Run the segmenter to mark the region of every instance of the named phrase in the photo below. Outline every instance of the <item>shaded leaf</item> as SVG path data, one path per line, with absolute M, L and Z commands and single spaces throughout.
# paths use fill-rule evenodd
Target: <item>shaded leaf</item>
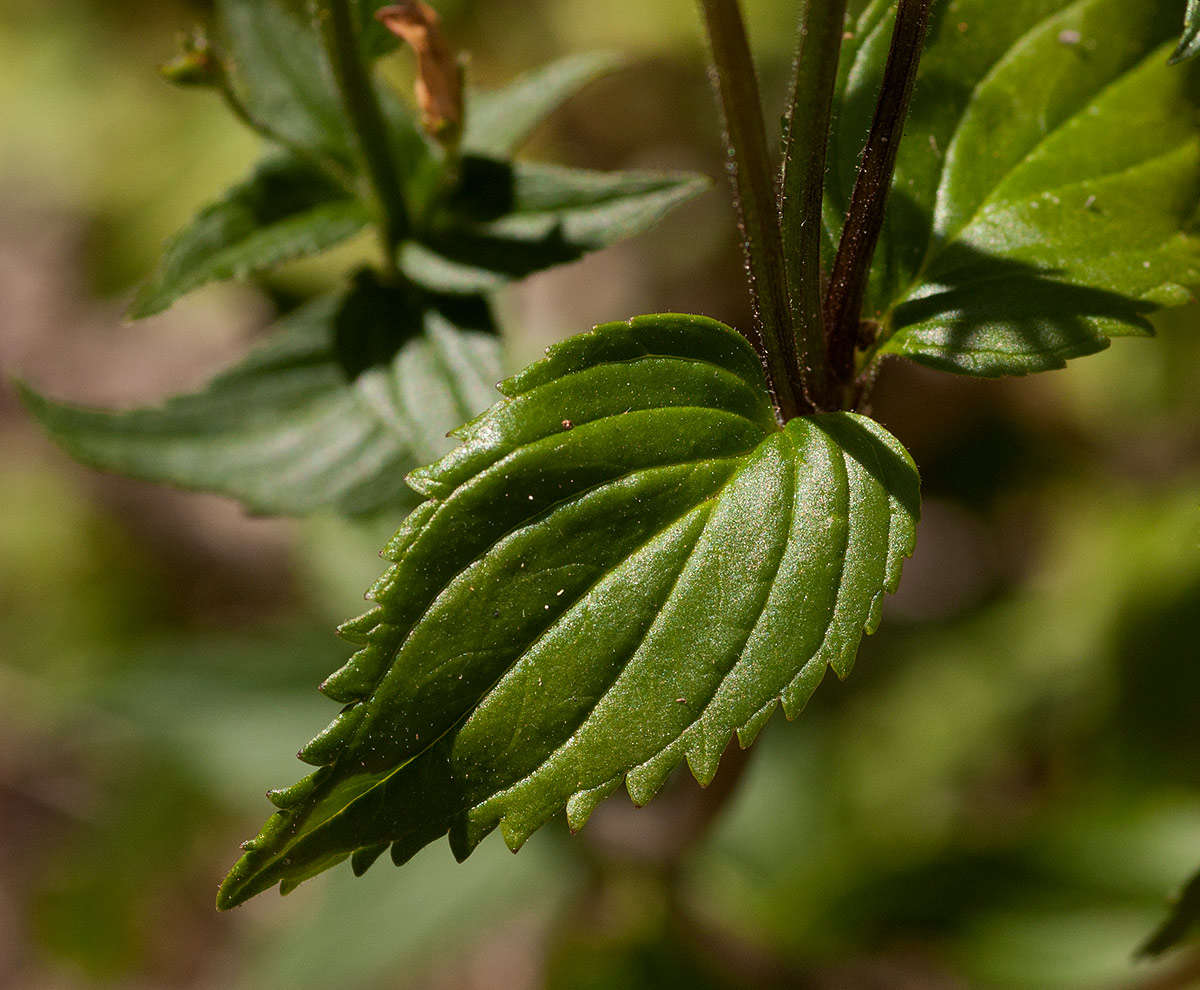
M 1170 950 L 1195 933 L 1196 928 L 1200 923 L 1200 873 L 1196 873 L 1178 896 L 1170 915 L 1163 923 L 1138 950 L 1140 955 L 1158 956 Z
M 1023 373 L 1062 366 L 1064 359 L 1104 348 L 1112 335 L 1146 333 L 1145 314 L 1161 306 L 1187 303 L 1200 280 L 1200 246 L 1192 227 L 1200 190 L 1200 136 L 1196 124 L 1197 75 L 1166 66 L 1167 47 L 1178 27 L 1178 6 L 1165 0 L 1134 4 L 1119 0 L 1025 0 L 1000 6 L 983 0 L 963 0 L 933 23 L 896 172 L 885 229 L 875 261 L 866 316 L 881 320 L 884 352 L 908 355 L 949 370 L 993 374 Z M 858 136 L 867 129 L 893 20 L 885 2 L 867 9 L 849 46 L 826 221 L 836 235 L 836 207 L 845 203 L 853 182 Z M 1084 298 L 1064 285 L 1095 291 L 1081 312 L 1073 307 Z
M 359 232 L 370 220 L 368 212 L 359 200 L 316 169 L 293 158 L 274 158 L 260 164 L 249 179 L 229 191 L 224 198 L 206 208 L 169 243 L 156 275 L 140 289 L 131 309 L 131 317 L 140 318 L 162 311 L 187 292 L 209 282 L 248 275 L 286 261 L 318 253 Z
M 1150 335 L 1153 331 L 1143 314 L 1155 308 L 1115 294 L 1061 283 L 1027 274 L 1008 274 L 939 291 L 897 306 L 892 318 L 894 332 L 879 353 L 905 356 L 939 370 L 989 377 L 1024 374 L 1064 367 L 1067 359 L 1097 352 L 1108 346 L 1107 336 Z
M 508 85 L 495 90 L 473 90 L 468 93 L 468 114 L 461 146 L 468 152 L 484 156 L 506 157 L 522 144 L 537 125 L 569 98 L 592 81 L 613 71 L 621 65 L 623 59 L 614 53 L 594 52 L 567 56 L 523 75 Z
M 63 447 L 86 464 L 143 479 L 234 496 L 259 513 L 303 514 L 330 505 L 352 514 L 413 504 L 402 478 L 413 467 L 447 450 L 446 432 L 489 403 L 501 363 L 486 304 L 479 300 L 415 299 L 363 279 L 352 291 L 318 299 L 280 322 L 270 340 L 198 393 L 173 398 L 161 407 L 117 413 L 58 404 L 26 388 L 23 395 L 33 414 Z
M 671 209 L 707 188 L 707 179 L 689 174 L 644 172 L 598 172 L 540 164 L 504 162 L 470 155 L 462 160 L 461 182 L 455 193 L 437 210 L 417 243 L 405 245 L 401 253 L 402 268 L 409 277 L 439 292 L 485 292 L 541 269 L 564 263 L 649 229 Z
M 1196 55 L 1200 50 L 1200 0 L 1188 0 L 1185 13 L 1184 32 L 1170 59 L 1170 64 L 1177 64 Z
M 368 593 L 377 606 L 341 630 L 360 649 L 321 689 L 347 707 L 300 755 L 320 769 L 294 786 L 270 795 L 279 808 L 224 883 L 218 903 L 226 909 L 279 882 L 283 892 L 349 856 L 359 874 L 388 848 L 398 864 L 447 831 L 456 856 L 463 859 L 497 825 L 513 850 L 564 808 L 571 828 L 580 829 L 598 803 L 624 782 L 636 803 L 646 803 L 685 759 L 701 784 L 709 782 L 732 735 L 748 746 L 780 702 L 789 717 L 798 714 L 829 666 L 845 677 L 863 634 L 877 627 L 883 593 L 896 587 L 903 558 L 912 551 L 919 496 L 916 469 L 900 445 L 873 421 L 845 412 L 798 419 L 778 428 L 757 358 L 743 337 L 701 317 L 655 316 L 604 326 L 551 348 L 548 358 L 501 384 L 507 398 L 459 431 L 460 447 L 410 480 L 426 498 L 384 550 L 393 565 Z

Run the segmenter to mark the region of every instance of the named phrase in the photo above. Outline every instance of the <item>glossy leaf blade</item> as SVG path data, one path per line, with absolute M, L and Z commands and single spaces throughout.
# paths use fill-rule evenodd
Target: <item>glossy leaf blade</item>
M 591 82 L 615 70 L 623 61 L 619 55 L 607 52 L 593 52 L 567 56 L 523 75 L 506 86 L 493 90 L 475 90 L 469 93 L 467 104 L 469 109 L 461 145 L 467 152 L 484 156 L 505 157 L 517 149 L 540 123 L 562 104 Z
M 409 277 L 435 291 L 468 292 L 488 291 L 542 269 L 568 262 L 649 229 L 672 209 L 707 188 L 707 179 L 689 174 L 644 172 L 601 172 L 530 163 L 514 163 L 471 156 L 464 158 L 460 191 L 434 217 L 420 244 L 408 244 L 401 254 L 401 266 Z
M 356 234 L 371 220 L 363 204 L 336 183 L 312 167 L 291 158 L 276 158 L 263 162 L 248 180 L 230 190 L 222 199 L 203 210 L 194 221 L 170 242 L 157 272 L 140 290 L 131 309 L 131 317 L 140 318 L 162 311 L 184 294 L 209 282 L 243 277 L 284 262 L 318 253 Z
M 903 354 L 952 371 L 1013 375 L 1061 366 L 1065 359 L 1104 348 L 1112 335 L 1147 333 L 1146 314 L 1161 306 L 1187 302 L 1200 282 L 1200 243 L 1191 231 L 1200 187 L 1200 133 L 1196 126 L 1197 74 L 1167 65 L 1167 47 L 1178 27 L 1178 8 L 1165 0 L 1133 5 L 1120 0 L 1026 0 L 1004 5 L 965 0 L 936 22 L 922 66 L 910 119 L 899 157 L 884 235 L 874 264 L 867 316 L 881 320 L 883 353 Z M 843 82 L 830 206 L 844 199 L 854 176 L 855 132 L 868 118 L 891 22 L 886 3 L 874 3 L 863 16 Z M 1083 312 L 1072 310 L 1081 290 L 1089 292 Z M 964 317 L 961 304 L 976 301 Z
M 604 326 L 552 348 L 548 358 L 503 384 L 507 399 L 459 431 L 461 447 L 411 479 L 427 497 L 384 551 L 393 565 L 369 592 L 377 607 L 342 630 L 361 650 L 321 688 L 347 707 L 300 755 L 320 768 L 295 786 L 271 794 L 280 811 L 253 841 L 226 881 L 217 903 L 226 909 L 279 882 L 283 891 L 349 856 L 358 873 L 389 847 L 397 864 L 443 834 L 461 859 L 497 826 L 512 849 L 564 808 L 571 828 L 581 828 L 596 805 L 623 782 L 637 803 L 648 802 L 674 768 L 685 760 L 699 781 L 709 782 L 732 735 L 747 746 L 778 705 L 795 717 L 830 666 L 845 677 L 862 636 L 877 626 L 883 594 L 894 587 L 913 544 L 919 497 L 917 472 L 901 446 L 876 423 L 851 413 L 832 413 L 776 425 L 758 360 L 747 343 L 727 327 L 699 317 L 657 316 Z
M 281 321 L 268 342 L 197 394 L 174 397 L 161 407 L 117 413 L 58 404 L 26 388 L 24 400 L 48 432 L 76 458 L 95 467 L 153 481 L 236 497 L 257 513 L 302 514 L 330 506 L 355 515 L 414 504 L 402 480 L 406 472 L 447 450 L 446 431 L 491 401 L 500 364 L 498 339 L 486 331 L 491 321 L 485 305 L 471 300 L 418 307 L 366 282 L 348 293 L 319 299 Z

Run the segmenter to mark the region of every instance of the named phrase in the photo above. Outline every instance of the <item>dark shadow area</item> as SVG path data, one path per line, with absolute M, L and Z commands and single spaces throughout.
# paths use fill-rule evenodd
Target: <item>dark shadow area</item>
M 333 322 L 335 353 L 348 381 L 352 381 L 371 368 L 388 364 L 407 342 L 424 333 L 427 314 L 438 313 L 458 328 L 469 331 L 496 333 L 497 329 L 489 303 L 484 296 L 458 296 L 429 293 L 410 285 L 397 287 L 384 284 L 367 269 L 355 275 L 354 289 L 345 296 Z

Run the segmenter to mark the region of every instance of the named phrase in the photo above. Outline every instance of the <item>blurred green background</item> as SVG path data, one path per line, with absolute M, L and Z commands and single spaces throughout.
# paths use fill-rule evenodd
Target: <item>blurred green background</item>
M 336 277 L 367 245 L 288 270 L 265 286 L 216 286 L 141 325 L 124 325 L 122 309 L 171 230 L 250 166 L 257 145 L 208 93 L 172 90 L 154 72 L 203 5 L 145 0 L 0 0 L 0 603 L 0 987 L 470 987 L 1162 988 L 1200 984 L 1200 963 L 1185 951 L 1156 964 L 1134 963 L 1131 952 L 1161 917 L 1165 898 L 1200 862 L 1200 313 L 1191 308 L 1160 320 L 1158 341 L 1125 341 L 1062 372 L 1009 382 L 970 381 L 892 365 L 882 376 L 874 410 L 916 456 L 927 497 L 917 556 L 848 683 L 828 680 L 798 723 L 773 722 L 754 751 L 740 787 L 707 830 L 694 825 L 719 804 L 683 779 L 643 812 L 614 798 L 574 840 L 560 824 L 543 829 L 515 859 L 495 836 L 461 867 L 439 842 L 400 871 L 381 865 L 358 882 L 342 867 L 282 900 L 270 894 L 224 917 L 211 906 L 219 878 L 268 809 L 261 792 L 297 776 L 293 751 L 334 713 L 314 687 L 345 655 L 331 628 L 358 609 L 393 518 L 355 527 L 331 517 L 295 522 L 247 518 L 234 504 L 99 475 L 76 466 L 39 436 L 16 403 L 12 375 L 78 401 L 127 406 L 196 385 L 249 346 L 274 310 Z M 478 82 L 497 83 L 562 53 L 608 47 L 632 53 L 631 68 L 588 89 L 536 137 L 538 156 L 591 167 L 667 166 L 720 174 L 721 157 L 693 0 L 457 0 L 438 3 Z M 640 240 L 525 282 L 500 300 L 514 365 L 566 333 L 641 311 L 690 310 L 741 323 L 747 318 L 728 197 L 720 185 Z M 754 0 L 747 7 L 767 93 L 783 91 L 794 5 Z

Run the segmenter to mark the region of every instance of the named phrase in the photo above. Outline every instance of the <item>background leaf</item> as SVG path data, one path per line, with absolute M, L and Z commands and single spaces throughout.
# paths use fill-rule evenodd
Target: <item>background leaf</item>
M 314 167 L 289 157 L 275 157 L 260 164 L 249 179 L 229 191 L 224 198 L 204 209 L 193 222 L 172 240 L 156 273 L 140 290 L 130 311 L 133 318 L 142 318 L 164 310 L 184 294 L 208 282 L 245 276 L 280 263 L 318 253 L 354 235 L 371 220 L 363 203 Z
M 953 372 L 1015 374 L 1062 366 L 1065 359 L 1104 348 L 1110 336 L 1147 333 L 1146 311 L 1187 302 L 1200 279 L 1200 246 L 1190 231 L 1200 191 L 1200 137 L 1196 125 L 1197 75 L 1166 64 L 1167 48 L 1178 27 L 1178 6 L 1161 0 L 1135 5 L 1116 0 L 1025 0 L 1000 7 L 981 0 L 965 0 L 935 19 L 922 66 L 873 273 L 866 316 L 883 321 L 883 353 L 902 354 Z M 876 3 L 863 15 L 847 55 L 827 221 L 849 197 L 860 137 L 869 121 L 892 23 L 888 4 Z M 1065 284 L 1096 291 L 1088 297 L 1060 288 Z
M 218 904 L 228 908 L 280 881 L 284 891 L 354 853 L 354 871 L 363 872 L 390 844 L 397 864 L 448 830 L 453 851 L 462 859 L 497 825 L 513 850 L 563 808 L 574 830 L 624 781 L 636 804 L 646 803 L 684 759 L 700 783 L 709 783 L 733 734 L 747 747 L 779 704 L 794 718 L 830 666 L 845 677 L 864 633 L 878 626 L 882 595 L 898 583 L 902 559 L 912 552 L 919 497 L 916 469 L 900 445 L 873 421 L 844 412 L 794 420 L 778 429 L 756 356 L 743 337 L 700 317 L 659 316 L 606 325 L 552 348 L 548 357 L 502 385 L 507 399 L 459 431 L 462 446 L 411 480 L 429 499 L 407 520 L 384 552 L 394 565 L 369 592 L 377 608 L 343 627 L 344 636 L 363 647 L 321 690 L 348 707 L 300 756 L 321 769 L 271 798 L 281 808 L 226 879 Z
M 304 514 L 329 505 L 354 515 L 413 504 L 403 479 L 409 469 L 447 450 L 446 432 L 491 402 L 500 368 L 500 350 L 486 303 L 477 299 L 440 299 L 402 294 L 363 278 L 353 290 L 316 300 L 281 321 L 269 341 L 198 394 L 174 397 L 161 408 L 115 413 L 58 404 L 26 388 L 23 395 L 34 416 L 73 456 L 93 466 L 139 478 L 230 495 L 259 513 Z
M 253 121 L 283 145 L 347 170 L 354 167 L 354 138 L 342 107 L 332 72 L 310 20 L 297 14 L 297 8 L 288 0 L 217 0 L 214 13 L 217 39 L 234 96 Z
M 566 56 L 525 74 L 503 87 L 493 90 L 469 90 L 467 96 L 468 113 L 461 145 L 465 151 L 482 156 L 504 157 L 514 152 L 528 137 L 535 127 L 564 102 L 589 83 L 619 67 L 623 60 L 618 54 L 606 52 L 592 52 Z
M 463 159 L 459 189 L 432 215 L 419 243 L 406 244 L 401 253 L 402 268 L 410 278 L 439 292 L 476 292 L 496 289 L 509 281 L 555 265 L 571 261 L 649 229 L 671 209 L 706 189 L 709 182 L 701 177 L 682 173 L 602 172 L 470 156 Z

